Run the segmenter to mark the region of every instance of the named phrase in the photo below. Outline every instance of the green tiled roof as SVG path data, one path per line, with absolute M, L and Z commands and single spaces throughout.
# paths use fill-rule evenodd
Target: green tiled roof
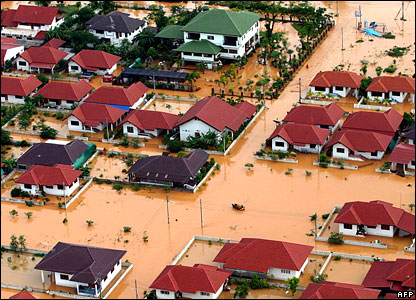
M 183 26 L 177 25 L 169 25 L 165 27 L 156 35 L 156 37 L 161 38 L 175 39 L 179 39 L 183 40 L 184 38 L 184 33 L 180 30 L 184 27 Z
M 182 29 L 182 31 L 191 32 L 199 32 L 217 34 L 237 36 L 241 36 L 245 33 L 260 19 L 260 15 L 251 12 L 243 11 L 236 12 L 228 10 L 218 9 L 214 9 L 206 11 L 200 13 L 195 17 L 186 25 Z
M 182 52 L 188 52 L 206 54 L 213 54 L 215 55 L 219 53 L 221 49 L 222 48 L 218 46 L 207 40 L 200 40 L 198 41 L 191 41 L 184 44 L 177 48 L 175 51 Z

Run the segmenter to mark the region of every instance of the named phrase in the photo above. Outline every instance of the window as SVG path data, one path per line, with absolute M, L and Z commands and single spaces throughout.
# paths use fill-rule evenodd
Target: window
M 15 95 L 15 99 L 23 99 L 23 96 L 19 96 Z
M 24 61 L 19 61 L 19 66 L 26 66 L 26 62 Z
M 32 187 L 32 185 L 30 184 L 24 184 L 24 188 L 27 189 L 31 189 Z
M 200 38 L 200 34 L 198 33 L 188 33 L 188 39 L 195 40 L 199 40 Z
M 75 71 L 79 70 L 78 66 L 71 66 L 71 70 L 75 70 Z
M 107 279 L 107 274 L 103 280 L 104 281 L 108 280 Z
M 324 87 L 315 86 L 314 89 L 316 91 L 320 91 L 325 92 L 326 90 L 326 88 Z
M 224 36 L 224 45 L 232 46 L 236 46 L 237 44 L 237 37 L 228 36 Z
M 63 280 L 69 280 L 69 275 L 64 274 L 60 274 L 60 279 Z
M 345 89 L 343 87 L 339 86 L 335 86 L 335 90 L 339 91 L 343 91 Z
M 315 149 L 316 148 L 316 144 L 310 144 L 310 148 Z
M 228 53 L 228 49 L 221 49 L 220 52 L 223 53 Z
M 338 153 L 345 153 L 345 149 L 343 148 L 337 148 L 336 151 Z
M 350 231 L 353 227 L 352 224 L 344 224 L 344 229 L 350 229 Z
M 43 186 L 48 189 L 53 189 L 53 186 Z
M 58 190 L 63 190 L 63 185 L 57 185 Z
M 73 126 L 79 126 L 79 122 L 77 121 L 72 121 L 69 123 Z
M 285 143 L 284 142 L 280 142 L 276 141 L 275 144 L 276 147 L 284 147 Z
M 394 92 L 393 90 L 392 95 L 393 96 L 401 96 L 401 92 Z
M 368 229 L 376 229 L 376 226 L 367 226 Z
M 373 97 L 381 97 L 383 93 L 381 92 L 376 92 L 372 91 L 371 94 Z
M 202 54 L 200 53 L 193 53 L 193 56 L 202 56 Z
M 112 269 L 110 272 L 110 273 L 114 272 L 114 265 Z
M 370 155 L 371 156 L 377 157 L 378 153 L 378 151 L 374 151 L 376 152 L 371 152 Z
M 236 54 L 239 52 L 236 50 L 229 49 L 229 53 L 232 54 Z
M 161 290 L 160 293 L 163 294 L 168 295 L 171 293 L 168 291 Z
M 212 55 L 208 54 L 203 54 L 203 57 L 208 57 L 212 58 Z
M 415 160 L 412 160 L 410 164 L 413 166 L 415 166 Z
M 134 132 L 134 128 L 130 126 L 127 126 L 127 132 L 129 133 L 133 133 Z
M 381 230 L 390 230 L 390 225 L 384 225 L 382 224 L 381 226 Z
M 192 56 L 192 53 L 188 52 L 183 52 L 183 55 Z
M 199 293 L 203 296 L 210 296 L 210 293 L 206 292 L 201 292 Z
M 207 38 L 209 40 L 214 40 L 214 36 L 210 35 L 208 35 Z
M 288 274 L 292 273 L 291 272 L 290 270 L 285 269 L 281 269 L 281 273 Z

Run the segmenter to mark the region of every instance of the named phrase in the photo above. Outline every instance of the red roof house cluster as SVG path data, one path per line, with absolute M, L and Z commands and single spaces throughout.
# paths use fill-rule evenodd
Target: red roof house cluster
M 358 201 L 350 202 L 345 203 L 335 220 L 335 223 L 353 224 L 357 225 L 374 226 L 381 225 L 379 224 L 394 226 L 401 230 L 414 235 L 415 233 L 415 219 L 413 215 L 400 208 L 395 207 L 390 203 L 378 200 L 367 202 Z
M 327 281 L 323 281 L 319 283 L 310 283 L 307 288 L 303 293 L 300 299 L 377 299 L 380 293 L 380 290 L 373 289 L 367 288 L 361 285 L 350 284 L 334 282 Z
M 331 132 L 330 130 L 317 127 L 313 125 L 300 124 L 294 123 L 287 123 L 277 127 L 271 135 L 267 140 L 268 141 L 278 136 L 280 137 L 292 145 L 297 145 L 302 146 L 308 144 L 314 144 L 323 145 L 329 136 Z
M 310 86 L 328 87 L 337 86 L 347 87 L 354 88 L 359 88 L 361 84 L 361 80 L 365 77 L 357 74 L 353 72 L 345 71 L 326 71 L 317 73 L 309 85 Z
M 109 69 L 113 67 L 121 58 L 121 57 L 103 51 L 93 50 L 84 49 L 75 55 L 71 60 L 76 63 L 83 69 L 94 71 L 101 69 Z
M 335 103 L 332 103 L 324 107 L 312 106 L 303 105 L 292 108 L 283 120 L 283 122 L 291 122 L 300 124 L 315 125 L 320 125 L 335 126 L 343 115 L 345 111 Z
M 410 77 L 402 76 L 383 76 L 379 77 L 375 77 L 369 85 L 365 91 L 377 92 L 381 92 L 386 93 L 390 91 L 410 93 L 415 93 L 415 79 Z
M 111 87 L 103 86 L 94 91 L 84 102 L 107 104 L 114 105 L 127 106 L 131 107 L 141 98 L 145 95 L 149 88 L 143 84 L 143 83 L 139 82 L 126 88 Z
M 16 27 L 19 23 L 45 25 L 51 25 L 55 17 L 59 18 L 60 16 L 59 9 L 55 7 L 34 6 L 24 5 L 19 5 L 18 9 L 9 9 L 2 12 L 1 21 L 1 26 L 10 27 Z
M 81 176 L 82 172 L 78 170 L 74 170 L 72 166 L 58 164 L 52 167 L 48 166 L 36 165 L 33 166 L 16 180 L 16 183 L 36 185 L 47 186 L 60 185 L 64 183 L 67 186 L 71 185 L 74 182 Z
M 383 113 L 366 111 L 361 111 L 355 112 L 349 115 L 343 124 L 342 129 L 351 129 L 364 130 L 376 132 L 385 134 L 393 136 L 397 130 L 403 118 L 395 109 L 391 109 Z
M 362 130 L 346 130 L 342 129 L 342 130 L 336 132 L 328 144 L 328 148 L 338 143 L 342 144 L 353 152 L 357 151 L 362 152 L 366 152 L 385 151 L 389 145 L 391 140 L 391 136 L 375 132 Z
M 177 265 L 168 265 L 164 269 L 150 286 L 149 288 L 167 291 L 195 294 L 198 292 L 216 293 L 221 288 L 224 283 L 231 275 L 232 271 L 223 270 L 213 266 L 197 264 L 192 267 Z
M 44 46 L 39 47 L 31 47 L 23 52 L 20 56 L 29 63 L 31 67 L 37 68 L 41 68 L 52 69 L 59 61 L 67 56 L 67 53 L 52 47 Z
M 270 268 L 275 268 L 291 270 L 300 270 L 310 254 L 313 248 L 312 246 L 298 244 L 271 240 L 252 238 L 244 238 L 238 243 L 226 243 L 214 259 L 213 261 L 219 263 L 224 263 L 224 268 L 229 269 L 242 270 L 256 272 L 267 273 Z
M 141 130 L 151 130 L 160 129 L 171 130 L 175 127 L 176 123 L 181 116 L 164 112 L 144 110 L 130 110 L 129 114 L 126 117 L 120 124 L 121 125 L 128 122 L 135 126 Z
M 125 110 L 108 105 L 92 103 L 83 103 L 78 106 L 67 116 L 63 119 L 67 119 L 69 116 L 73 116 L 80 120 L 85 126 L 93 126 L 93 127 L 97 126 L 101 123 L 114 123 L 122 117 L 126 112 Z
M 378 261 L 373 263 L 362 283 L 365 287 L 381 289 L 389 292 L 398 291 L 415 290 L 415 259 L 396 259 L 396 261 Z
M 52 81 L 48 83 L 37 92 L 34 96 L 41 95 L 46 99 L 56 99 L 74 101 L 78 102 L 90 92 L 94 88 L 84 80 L 80 80 L 74 84 L 65 82 L 60 82 Z
M 30 75 L 30 76 L 24 79 L 19 78 L 5 77 L 1 77 L 1 94 L 4 95 L 28 96 L 38 88 L 42 83 L 41 81 L 37 79 L 34 75 Z
M 176 125 L 179 126 L 195 118 L 196 118 L 217 130 L 221 131 L 226 128 L 236 131 L 248 117 L 248 114 L 256 107 L 249 103 L 235 107 L 229 104 L 215 96 L 211 97 L 206 97 L 199 101 L 188 110 L 178 121 Z

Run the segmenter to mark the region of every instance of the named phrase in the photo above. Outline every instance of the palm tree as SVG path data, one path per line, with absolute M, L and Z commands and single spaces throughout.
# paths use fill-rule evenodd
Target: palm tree
M 287 52 L 289 55 L 289 61 L 293 60 L 292 59 L 292 54 L 295 52 L 291 49 L 288 49 Z

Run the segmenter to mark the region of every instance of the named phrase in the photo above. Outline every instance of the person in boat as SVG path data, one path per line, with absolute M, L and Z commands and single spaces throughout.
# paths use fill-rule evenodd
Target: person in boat
M 240 210 L 244 210 L 245 209 L 244 205 L 240 205 L 236 203 L 232 204 L 232 207 L 235 209 Z

